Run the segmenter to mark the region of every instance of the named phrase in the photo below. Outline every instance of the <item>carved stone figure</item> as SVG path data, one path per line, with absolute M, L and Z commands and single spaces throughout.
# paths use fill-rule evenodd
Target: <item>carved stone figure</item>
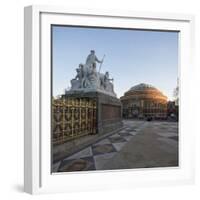
M 83 65 L 81 64 L 79 64 L 79 68 L 76 68 L 76 71 L 77 73 L 74 79 L 71 80 L 71 84 L 72 86 L 71 90 L 78 89 L 79 88 L 83 88 Z
M 112 92 L 113 92 L 113 84 L 109 81 L 113 81 L 114 80 L 109 78 L 109 74 L 108 70 L 105 74 L 104 79 L 104 87 L 107 91 Z
M 101 61 L 98 60 L 95 54 L 94 50 L 91 50 L 91 54 L 87 57 L 86 64 L 79 64 L 79 68 L 76 69 L 77 74 L 76 74 L 75 78 L 71 80 L 71 87 L 70 91 L 82 90 L 85 91 L 91 90 L 100 91 L 109 94 L 113 96 L 116 96 L 113 89 L 113 84 L 114 83 L 110 82 L 114 80 L 109 78 L 109 74 L 108 70 L 105 74 L 98 72 L 97 73 L 96 66 L 96 62 L 102 63 L 103 60 Z
M 94 69 L 96 69 L 96 62 L 101 63 L 103 62 L 99 60 L 95 54 L 95 51 L 93 50 L 92 49 L 89 55 L 88 54 L 86 61 L 86 65 Z

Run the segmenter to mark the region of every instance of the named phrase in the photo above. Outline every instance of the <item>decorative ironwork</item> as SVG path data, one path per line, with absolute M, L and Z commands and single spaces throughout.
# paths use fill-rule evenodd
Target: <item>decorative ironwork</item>
M 96 99 L 92 98 L 74 98 L 70 97 L 70 98 L 57 99 L 53 99 L 52 102 L 52 139 L 54 144 L 58 144 L 83 136 L 83 135 L 94 134 L 97 132 L 96 123 L 97 108 L 96 103 Z

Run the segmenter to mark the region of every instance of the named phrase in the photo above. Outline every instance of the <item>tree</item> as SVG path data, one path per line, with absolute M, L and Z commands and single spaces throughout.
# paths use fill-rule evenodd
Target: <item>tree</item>
M 179 82 L 178 84 L 179 80 L 178 78 L 177 81 L 177 86 L 174 90 L 173 92 L 173 96 L 175 101 L 175 105 L 178 105 L 179 97 Z

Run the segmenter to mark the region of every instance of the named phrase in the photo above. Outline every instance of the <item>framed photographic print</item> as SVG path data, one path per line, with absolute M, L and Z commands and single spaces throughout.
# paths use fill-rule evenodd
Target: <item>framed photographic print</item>
M 76 191 L 157 185 L 192 183 L 194 179 L 194 167 L 193 163 L 194 137 L 188 122 L 192 120 L 192 104 L 187 92 L 193 87 L 191 83 L 193 63 L 193 35 L 194 21 L 193 16 L 180 14 L 146 13 L 127 11 L 94 10 L 74 9 L 44 6 L 31 6 L 25 8 L 25 168 L 25 191 L 29 193 L 43 193 Z

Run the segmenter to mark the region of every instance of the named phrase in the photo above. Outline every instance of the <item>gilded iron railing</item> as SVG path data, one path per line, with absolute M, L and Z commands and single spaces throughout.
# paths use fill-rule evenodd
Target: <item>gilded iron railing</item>
M 86 135 L 90 134 L 94 134 L 97 132 L 96 123 L 96 117 L 97 111 L 96 100 L 92 98 L 64 98 L 62 99 L 56 99 L 52 100 L 52 136 L 53 144 L 58 144 Z

